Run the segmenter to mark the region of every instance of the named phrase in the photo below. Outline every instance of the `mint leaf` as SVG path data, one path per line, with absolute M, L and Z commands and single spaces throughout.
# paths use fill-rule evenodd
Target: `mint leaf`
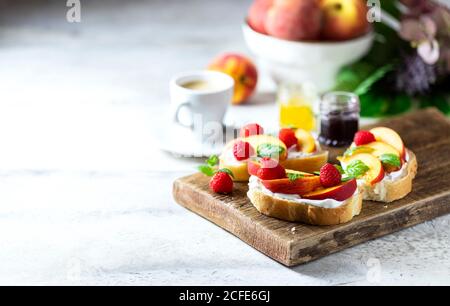
M 351 156 L 357 153 L 370 153 L 374 151 L 375 150 L 369 147 L 359 146 L 355 146 L 357 147 L 351 147 L 347 149 L 344 153 L 344 156 L 347 157 Z
M 289 173 L 288 171 L 287 176 L 290 181 L 294 181 L 300 178 L 302 178 L 305 176 L 299 173 Z
M 208 165 L 199 165 L 197 168 L 199 171 L 208 176 L 213 176 L 215 172 L 215 169 L 211 167 Z
M 208 176 L 212 176 L 216 173 L 215 166 L 219 164 L 219 157 L 216 155 L 211 155 L 205 162 L 205 164 L 203 164 L 197 167 L 198 170 L 204 174 Z
M 351 180 L 355 178 L 354 177 L 348 176 L 344 177 L 342 177 L 341 180 L 341 182 L 346 182 Z
M 337 170 L 338 170 L 341 175 L 344 174 L 345 174 L 345 172 L 341 166 L 337 164 L 334 165 Z M 320 176 L 320 171 L 319 174 Z
M 271 144 L 269 143 L 263 143 L 265 144 L 260 144 L 257 148 L 257 155 L 260 157 L 278 157 L 284 152 L 284 148 L 280 146 Z
M 234 178 L 234 174 L 233 173 L 230 169 L 224 168 L 220 169 L 216 172 L 222 172 L 226 173 L 232 177 L 233 178 Z
M 390 166 L 399 167 L 401 166 L 401 162 L 399 157 L 397 155 L 390 153 L 386 154 L 382 154 L 379 158 L 383 164 L 392 165 Z
M 219 164 L 219 157 L 216 155 L 212 155 L 206 160 L 206 164 L 211 167 L 213 167 Z
M 365 174 L 370 168 L 360 160 L 354 160 L 346 167 L 345 171 L 348 176 L 355 178 L 357 178 Z
M 229 175 L 233 178 L 234 178 L 234 175 L 230 169 L 224 168 L 217 170 L 213 167 L 210 166 L 206 164 L 201 164 L 203 165 L 199 165 L 197 168 L 200 172 L 208 176 L 212 176 L 216 173 L 219 172 L 223 172 L 228 174 Z

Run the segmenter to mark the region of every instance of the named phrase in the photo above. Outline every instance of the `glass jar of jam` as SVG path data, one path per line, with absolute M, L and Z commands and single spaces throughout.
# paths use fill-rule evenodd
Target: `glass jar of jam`
M 324 95 L 320 103 L 320 129 L 319 142 L 324 145 L 332 147 L 341 147 L 350 145 L 353 141 L 354 136 L 359 128 L 359 121 L 360 105 L 358 96 L 354 94 L 346 92 L 331 92 Z

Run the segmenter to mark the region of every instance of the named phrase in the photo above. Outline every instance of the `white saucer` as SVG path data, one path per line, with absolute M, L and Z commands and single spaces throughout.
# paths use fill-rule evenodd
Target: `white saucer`
M 235 129 L 232 127 L 226 127 L 225 130 L 224 137 L 213 143 L 207 142 L 202 142 L 198 140 L 190 128 L 188 128 L 175 124 L 166 124 L 162 127 L 153 136 L 160 149 L 175 155 L 178 157 L 207 157 L 215 154 L 218 155 L 222 150 L 225 144 L 229 141 L 235 138 Z

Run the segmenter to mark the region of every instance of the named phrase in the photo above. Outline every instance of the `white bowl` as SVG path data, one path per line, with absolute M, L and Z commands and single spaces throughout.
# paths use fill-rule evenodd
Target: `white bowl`
M 243 32 L 245 40 L 249 48 L 258 58 L 263 69 L 268 71 L 275 82 L 313 82 L 321 93 L 333 88 L 335 84 L 337 74 L 340 68 L 346 65 L 356 61 L 363 57 L 369 50 L 372 44 L 374 36 L 372 32 L 352 40 L 337 42 L 306 42 L 285 40 L 262 34 L 255 31 L 244 22 L 243 28 Z

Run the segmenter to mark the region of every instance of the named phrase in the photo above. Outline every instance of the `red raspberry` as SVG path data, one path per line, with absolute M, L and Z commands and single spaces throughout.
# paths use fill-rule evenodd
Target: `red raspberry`
M 279 163 L 278 161 L 272 158 L 268 157 L 264 157 L 260 159 L 260 161 L 261 167 L 268 168 L 275 168 Z
M 284 128 L 279 131 L 279 138 L 286 146 L 288 148 L 292 147 L 293 145 L 297 145 L 298 143 L 298 141 L 293 130 L 288 128 Z
M 209 184 L 210 189 L 214 192 L 217 193 L 227 194 L 232 192 L 233 188 L 233 181 L 231 177 L 228 173 L 224 172 L 222 172 L 219 170 L 212 178 Z
M 276 160 L 268 158 L 263 158 L 261 161 L 261 165 L 260 169 L 258 169 L 257 173 L 257 177 L 263 180 L 271 180 L 285 178 L 286 176 L 286 172 L 283 166 L 280 165 Z
M 234 143 L 233 148 L 233 154 L 235 158 L 239 161 L 245 160 L 254 155 L 255 154 L 255 150 L 254 149 L 249 143 L 244 141 L 239 140 Z
M 354 137 L 354 143 L 358 146 L 359 146 L 370 143 L 376 141 L 375 137 L 371 132 L 363 130 L 361 130 L 356 133 Z
M 320 170 L 320 182 L 322 186 L 327 188 L 339 185 L 341 182 L 342 176 L 341 174 L 335 166 L 329 163 L 326 163 Z
M 241 128 L 240 133 L 240 137 L 247 137 L 255 135 L 260 135 L 264 133 L 264 129 L 259 125 L 256 123 L 251 123 L 253 124 L 248 124 Z

